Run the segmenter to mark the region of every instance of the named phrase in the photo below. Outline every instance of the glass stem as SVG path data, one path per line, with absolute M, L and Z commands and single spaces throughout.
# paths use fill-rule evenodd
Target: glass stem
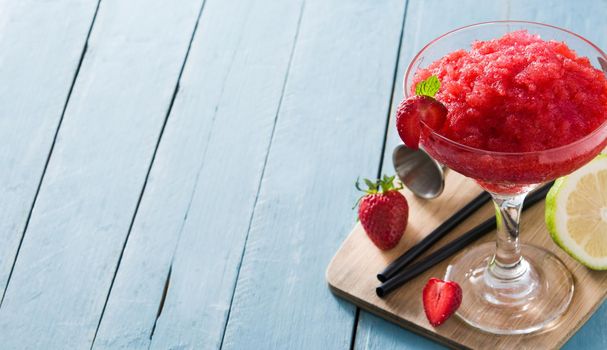
M 528 267 L 521 255 L 521 250 L 519 240 L 519 230 L 520 216 L 524 199 L 528 193 L 514 195 L 504 195 L 492 194 L 494 204 L 496 210 L 497 230 L 496 253 L 489 267 L 489 270 L 493 276 L 501 280 L 508 280 L 517 279 L 526 272 Z

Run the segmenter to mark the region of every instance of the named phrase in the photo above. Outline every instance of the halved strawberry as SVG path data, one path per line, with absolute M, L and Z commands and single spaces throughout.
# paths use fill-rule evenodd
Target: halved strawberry
M 422 296 L 425 313 L 431 325 L 437 327 L 446 321 L 460 306 L 462 299 L 462 289 L 456 282 L 450 281 L 445 281 L 435 278 L 431 278 L 427 283 L 423 290 L 423 296 Z
M 416 102 L 411 98 L 409 99 L 404 99 L 398 106 L 396 117 L 396 123 L 398 134 L 407 147 L 415 150 L 419 148 L 420 128 L 419 120 L 418 118 Z M 418 95 L 413 98 L 419 97 Z
M 419 148 L 420 130 L 421 132 L 420 121 L 422 121 L 431 128 L 435 130 L 440 129 L 445 122 L 448 111 L 444 105 L 433 98 L 425 95 L 417 95 L 406 99 L 401 102 L 397 110 L 396 120 L 397 130 L 399 135 L 407 147 L 415 150 Z

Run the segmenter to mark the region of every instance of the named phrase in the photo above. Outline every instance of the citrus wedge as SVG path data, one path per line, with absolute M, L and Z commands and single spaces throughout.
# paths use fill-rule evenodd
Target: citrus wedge
M 584 265 L 594 270 L 607 270 L 607 155 L 601 155 L 588 164 L 569 175 L 558 179 L 547 195 L 545 217 L 547 226 L 552 238 L 564 251 Z

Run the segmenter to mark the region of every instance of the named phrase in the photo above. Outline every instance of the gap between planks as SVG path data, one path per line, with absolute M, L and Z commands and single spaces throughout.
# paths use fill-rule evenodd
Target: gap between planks
M 61 115 L 53 136 L 52 142 L 36 189 L 20 239 L 19 243 L 17 247 L 9 274 L 0 299 L 0 308 L 1 308 L 7 291 L 24 238 L 27 231 L 32 214 L 45 175 L 56 143 L 58 134 L 60 129 L 76 82 L 85 56 L 88 48 L 88 42 L 95 23 L 101 0 L 98 0 L 86 37 L 84 45 L 71 83 L 69 88 L 67 97 L 62 109 Z
M 281 93 L 274 119 L 274 121 L 270 136 L 270 140 L 266 151 L 263 164 L 256 191 L 255 199 L 253 203 L 253 209 L 251 212 L 243 246 L 238 265 L 235 279 L 227 315 L 224 324 L 219 349 L 223 349 L 223 345 L 227 326 L 229 321 L 235 293 L 238 282 L 243 259 L 245 254 L 249 235 L 255 212 L 266 168 L 269 155 L 274 137 L 276 126 L 281 109 L 284 96 L 284 94 L 292 64 L 293 57 L 296 49 L 297 43 L 305 6 L 305 0 L 303 0 L 301 6 L 294 36 L 293 43 L 288 61 L 287 70 L 286 70 Z
M 177 95 L 179 91 L 179 86 L 185 66 L 187 62 L 191 48 L 199 23 L 201 15 L 203 11 L 206 0 L 201 0 L 201 2 L 197 17 L 188 44 L 185 55 L 178 74 L 175 87 L 161 128 L 157 140 L 143 183 L 135 208 L 117 263 L 104 303 L 95 331 L 91 344 L 90 349 L 93 348 L 107 305 L 115 280 L 119 268 L 121 263 L 125 248 L 129 239 L 146 187 L 152 167 L 154 163 L 162 137 L 173 107 Z M 170 267 L 159 308 L 150 336 L 150 340 L 156 325 L 156 322 L 161 313 L 165 298 L 168 291 L 169 282 L 171 271 Z
M 406 21 L 407 12 L 410 0 L 406 0 L 403 12 L 398 47 L 397 46 L 392 82 L 390 98 L 388 100 L 388 112 L 387 112 L 384 130 L 384 135 L 382 147 L 379 156 L 379 162 L 377 174 L 377 179 L 381 178 L 384 165 L 385 154 L 388 141 L 388 137 L 390 130 L 390 125 L 391 115 L 393 111 L 392 107 L 396 93 L 395 89 L 398 78 L 399 67 L 401 55 L 401 51 L 403 47 L 402 43 Z M 358 327 L 361 310 L 357 305 L 356 308 L 356 312 L 352 329 L 352 337 L 351 339 L 350 350 L 354 350 L 356 343 L 356 336 L 358 332 Z

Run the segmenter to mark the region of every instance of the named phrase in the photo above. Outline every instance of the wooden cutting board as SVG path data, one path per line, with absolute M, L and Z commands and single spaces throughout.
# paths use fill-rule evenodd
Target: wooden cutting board
M 424 314 L 421 297 L 423 286 L 430 277 L 442 278 L 449 259 L 431 269 L 403 286 L 384 299 L 377 297 L 375 290 L 379 283 L 375 276 L 379 271 L 441 223 L 453 213 L 480 193 L 480 188 L 472 181 L 452 171 L 447 176 L 447 186 L 444 193 L 437 199 L 425 200 L 415 197 L 410 191 L 402 190 L 410 204 L 409 224 L 403 238 L 397 247 L 388 252 L 382 252 L 370 242 L 360 224 L 356 225 L 334 257 L 327 270 L 326 277 L 331 290 L 337 295 L 377 315 L 452 348 L 489 349 L 558 349 L 584 324 L 603 301 L 607 293 L 607 273 L 589 270 L 571 258 L 553 243 L 544 225 L 544 202 L 538 203 L 522 215 L 521 240 L 553 251 L 567 266 L 574 276 L 575 290 L 571 306 L 558 324 L 549 330 L 538 334 L 510 336 L 498 336 L 472 329 L 455 316 L 436 329 L 430 326 Z M 476 225 L 493 214 L 493 206 L 488 204 L 437 244 L 434 250 Z M 478 240 L 475 244 L 495 240 L 494 232 Z

